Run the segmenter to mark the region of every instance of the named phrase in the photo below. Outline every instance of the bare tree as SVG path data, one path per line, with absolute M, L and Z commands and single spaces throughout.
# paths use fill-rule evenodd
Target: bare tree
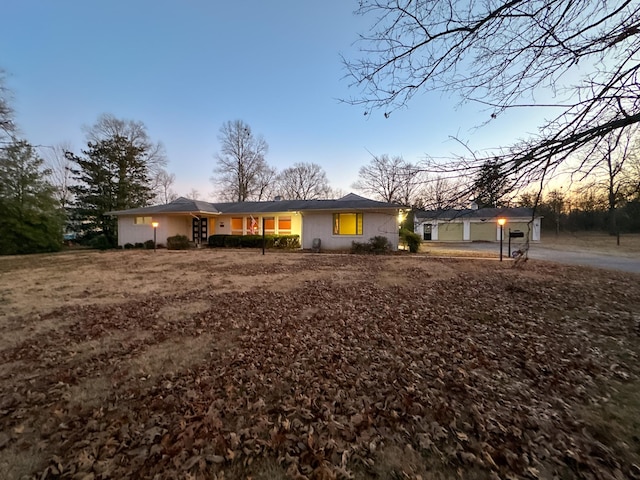
M 609 234 L 620 236 L 617 219 L 617 209 L 626 199 L 627 193 L 634 188 L 629 185 L 629 177 L 625 175 L 633 153 L 634 142 L 637 138 L 638 129 L 631 127 L 612 132 L 605 136 L 601 141 L 597 142 L 597 147 L 593 154 L 599 156 L 601 161 L 595 164 L 587 163 L 587 171 L 580 171 L 584 179 L 591 179 L 587 188 L 596 188 L 606 192 L 608 214 Z
M 147 132 L 147 129 L 144 123 L 139 121 L 119 119 L 111 114 L 106 113 L 99 116 L 95 124 L 91 126 L 83 126 L 88 142 L 98 143 L 103 140 L 117 137 L 117 136 L 125 138 L 134 146 L 143 150 L 145 156 L 144 161 L 148 165 L 149 171 L 152 176 L 156 175 L 167 164 L 167 160 L 164 145 L 160 142 L 152 142 Z
M 425 180 L 419 192 L 419 196 L 418 207 L 430 210 L 443 210 L 451 208 L 455 208 L 461 206 L 460 198 L 461 192 L 464 188 L 455 179 L 447 178 L 440 176 L 435 176 L 434 178 Z
M 320 165 L 313 163 L 304 163 L 300 162 L 282 171 L 278 177 L 278 194 L 287 199 L 312 200 L 327 198 L 331 189 L 325 172 Z
M 14 113 L 10 103 L 10 94 L 5 85 L 5 75 L 4 71 L 0 69 L 0 139 L 4 144 L 5 139 L 12 137 L 16 130 L 13 118 Z
M 176 176 L 172 173 L 168 173 L 166 170 L 162 169 L 155 174 L 151 180 L 152 182 L 152 188 L 156 195 L 156 201 L 166 204 L 171 202 L 177 198 L 177 195 L 172 188 L 175 182 Z
M 197 189 L 193 188 L 187 193 L 187 198 L 191 199 L 192 200 L 198 200 L 201 198 L 201 194 L 200 193 Z
M 624 194 L 628 200 L 640 200 L 640 136 L 637 131 L 633 140 L 633 144 L 626 159 L 624 169 L 622 173 L 622 181 L 624 185 Z
M 421 173 L 417 166 L 405 161 L 402 157 L 398 156 L 391 158 L 384 154 L 379 156 L 374 156 L 369 164 L 360 168 L 358 180 L 352 184 L 353 188 L 391 203 L 395 202 L 405 205 L 412 205 L 415 201 L 419 186 L 422 182 Z
M 220 150 L 215 156 L 217 163 L 211 180 L 219 194 L 224 200 L 241 202 L 264 197 L 267 186 L 267 182 L 273 179 L 265 158 L 268 148 L 266 141 L 260 136 L 255 136 L 249 125 L 240 120 L 224 122 L 218 136 L 221 146 Z
M 55 189 L 54 196 L 60 201 L 60 206 L 64 209 L 68 208 L 71 204 L 72 200 L 72 194 L 69 187 L 71 186 L 73 177 L 72 172 L 74 164 L 65 153 L 74 150 L 69 142 L 62 142 L 49 148 L 41 148 L 41 154 L 47 168 L 50 173 L 50 182 Z
M 260 169 L 256 177 L 256 183 L 255 192 L 251 199 L 259 201 L 269 200 L 274 197 L 277 190 L 277 170 L 270 166 L 266 165 L 264 169 Z
M 515 185 L 543 179 L 567 160 L 578 155 L 587 162 L 599 163 L 603 160 L 591 154 L 605 136 L 640 121 L 640 82 L 638 77 L 640 41 L 640 3 L 627 0 L 487 0 L 483 2 L 472 0 L 360 0 L 359 14 L 372 17 L 372 29 L 360 38 L 363 59 L 345 62 L 350 77 L 363 95 L 345 101 L 365 107 L 365 114 L 380 108 L 386 117 L 395 109 L 406 105 L 419 91 L 443 91 L 459 96 L 461 102 L 474 101 L 488 109 L 487 119 L 494 118 L 509 108 L 539 106 L 558 108 L 548 122 L 540 126 L 539 133 L 527 140 L 499 151 L 498 163 L 507 175 L 513 172 Z M 541 89 L 554 93 L 553 103 L 537 101 Z M 474 165 L 481 165 L 487 158 L 477 158 Z

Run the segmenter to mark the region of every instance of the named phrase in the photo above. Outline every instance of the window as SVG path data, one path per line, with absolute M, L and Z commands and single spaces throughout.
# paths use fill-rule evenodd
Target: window
M 135 225 L 151 225 L 152 221 L 152 217 L 150 216 L 138 216 L 140 217 L 135 217 L 134 222 Z
M 333 235 L 362 235 L 363 229 L 363 213 L 337 213 L 333 215 Z
M 275 233 L 275 217 L 264 217 L 263 220 L 265 233 L 267 233 L 271 234 Z
M 291 232 L 291 217 L 278 217 L 278 232 L 281 234 L 290 234 Z
M 231 233 L 237 235 L 242 235 L 243 233 L 243 218 L 241 217 L 233 217 L 235 218 L 231 218 Z

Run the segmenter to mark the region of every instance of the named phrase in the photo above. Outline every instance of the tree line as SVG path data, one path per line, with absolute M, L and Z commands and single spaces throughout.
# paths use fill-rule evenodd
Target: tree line
M 519 199 L 542 211 L 558 203 L 544 191 L 549 180 L 559 177 L 589 193 L 583 207 L 557 211 L 556 226 L 583 212 L 602 212 L 592 223 L 613 232 L 635 228 L 640 180 L 637 133 L 640 122 L 640 3 L 627 1 L 553 0 L 486 1 L 460 0 L 402 2 L 387 0 L 361 0 L 356 14 L 372 20 L 370 30 L 359 35 L 362 58 L 343 60 L 348 74 L 360 95 L 344 102 L 363 107 L 365 116 L 379 110 L 388 119 L 395 109 L 407 107 L 416 93 L 435 92 L 456 96 L 461 103 L 474 103 L 485 110 L 487 123 L 513 109 L 545 108 L 548 114 L 536 133 L 521 141 L 477 154 L 460 139 L 468 153 L 441 163 L 427 157 L 416 164 L 387 154 L 372 155 L 371 163 L 361 168 L 354 188 L 380 199 L 434 210 L 468 205 L 472 201 L 481 206 L 518 205 L 518 195 L 536 186 L 528 198 Z M 163 171 L 157 144 L 150 142 L 142 124 L 123 122 L 124 129 L 142 131 L 142 138 L 99 127 L 89 134 L 86 148 L 77 153 L 58 151 L 58 163 L 71 162 L 62 169 L 44 161 L 33 146 L 18 137 L 4 85 L 0 77 L 0 222 L 0 252 L 42 251 L 53 248 L 52 232 L 61 232 L 64 221 L 85 235 L 101 232 L 113 243 L 116 230 L 103 213 L 107 209 L 141 207 L 164 190 L 164 202 L 172 199 L 171 176 Z M 230 201 L 264 200 L 279 195 L 289 198 L 314 198 L 333 194 L 319 165 L 300 163 L 279 173 L 265 162 L 268 144 L 241 120 L 223 124 L 213 177 L 219 199 Z M 586 215 L 581 225 L 588 226 Z
M 117 245 L 117 219 L 108 212 L 170 202 L 178 197 L 173 188 L 176 175 L 166 172 L 167 157 L 162 143 L 152 141 L 144 124 L 138 121 L 120 119 L 110 114 L 102 114 L 93 126 L 85 127 L 86 146 L 78 151 L 66 144 L 47 147 L 35 147 L 19 135 L 3 80 L 0 76 L 0 254 L 16 254 L 55 251 L 62 247 L 63 234 L 79 242 L 109 247 Z M 329 198 L 342 193 L 330 187 L 324 170 L 318 164 L 298 162 L 280 172 L 266 163 L 268 145 L 262 137 L 253 134 L 249 125 L 239 120 L 225 123 L 220 130 L 220 151 L 215 154 L 216 164 L 212 180 L 218 200 L 238 202 L 276 198 L 301 199 Z M 188 195 L 196 199 L 200 194 L 193 189 Z

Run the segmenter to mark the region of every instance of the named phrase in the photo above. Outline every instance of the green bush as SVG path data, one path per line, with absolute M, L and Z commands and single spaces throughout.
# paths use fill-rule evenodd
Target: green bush
M 217 234 L 209 236 L 208 243 L 209 247 L 216 248 L 262 248 L 263 244 L 263 239 L 262 235 L 233 235 Z M 288 249 L 293 249 L 300 248 L 300 241 L 298 235 L 265 235 L 264 239 L 265 243 L 265 248 Z
M 391 251 L 391 244 L 388 239 L 384 236 L 377 236 L 372 238 L 367 242 L 352 242 L 351 252 L 358 254 L 368 253 L 379 254 L 387 253 Z
M 241 236 L 235 235 L 229 235 L 225 237 L 224 243 L 224 247 L 227 248 L 239 248 L 241 245 Z
M 113 247 L 110 243 L 109 240 L 106 236 L 101 234 L 96 236 L 91 239 L 89 244 L 91 248 L 99 249 L 104 251 Z
M 140 242 L 136 242 L 134 245 L 134 248 L 139 249 L 140 249 L 144 248 L 144 244 Z
M 417 253 L 419 250 L 422 241 L 420 235 L 413 232 L 413 231 L 406 229 L 400 229 L 400 237 L 402 241 L 406 243 L 411 253 Z
M 388 239 L 384 236 L 376 236 L 371 238 L 369 242 L 371 250 L 371 252 L 377 254 L 390 252 L 391 248 L 391 244 Z
M 357 254 L 370 253 L 371 249 L 371 247 L 369 243 L 365 242 L 359 242 L 353 241 L 352 243 L 351 252 Z
M 148 240 L 143 243 L 145 249 L 154 249 L 155 247 L 155 242 L 152 240 Z
M 134 247 L 135 246 L 131 243 L 128 243 L 124 244 L 123 248 L 126 249 L 133 249 Z
M 215 234 L 217 235 L 211 235 L 208 239 L 208 243 L 209 247 L 216 247 L 220 248 L 225 246 L 225 239 L 230 235 L 219 234 Z
M 285 249 L 296 249 L 301 247 L 299 235 L 280 235 L 278 236 L 274 236 L 273 245 L 274 248 Z
M 167 238 L 167 249 L 172 250 L 186 250 L 190 248 L 190 243 L 188 237 L 184 235 L 175 235 Z

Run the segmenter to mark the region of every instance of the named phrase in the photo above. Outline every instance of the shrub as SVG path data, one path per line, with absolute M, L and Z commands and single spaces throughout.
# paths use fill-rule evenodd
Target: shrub
M 156 244 L 155 243 L 153 240 L 148 240 L 143 243 L 145 249 L 154 249 Z
M 134 245 L 134 248 L 139 249 L 140 249 L 144 248 L 144 244 L 140 242 L 136 242 Z
M 225 237 L 224 243 L 224 247 L 229 248 L 239 248 L 241 245 L 240 241 L 241 237 L 242 236 L 234 235 L 229 235 Z
M 131 243 L 128 243 L 124 244 L 123 248 L 126 249 L 133 249 L 134 247 L 135 246 Z
M 208 243 L 209 247 L 216 247 L 220 248 L 225 246 L 225 239 L 230 235 L 219 234 L 215 234 L 217 235 L 211 235 L 208 239 Z
M 351 252 L 357 254 L 370 253 L 370 244 L 365 242 L 359 242 L 353 241 L 352 243 Z
M 101 250 L 106 250 L 110 248 L 112 248 L 112 246 L 106 236 L 101 234 L 94 237 L 90 240 L 89 244 L 91 248 L 93 248 Z
M 417 253 L 419 250 L 422 241 L 420 235 L 407 229 L 401 229 L 400 234 L 401 239 L 408 245 L 410 253 Z
M 167 238 L 167 249 L 172 250 L 185 250 L 190 248 L 190 245 L 188 237 L 184 235 L 175 235 Z
M 390 252 L 391 248 L 391 244 L 388 239 L 384 236 L 376 236 L 372 238 L 369 241 L 371 252 L 377 254 Z
M 391 244 L 387 238 L 383 236 L 372 237 L 368 242 L 352 242 L 351 252 L 356 254 L 371 253 L 375 254 L 388 253 L 391 249 Z
M 262 235 L 235 235 L 217 234 L 209 236 L 208 243 L 209 247 L 218 248 L 224 247 L 229 248 L 262 248 L 263 244 L 263 239 Z M 265 235 L 264 239 L 265 243 L 265 248 L 290 249 L 300 248 L 300 244 L 299 235 Z
M 299 235 L 281 235 L 279 236 L 274 236 L 273 247 L 281 249 L 296 249 L 301 247 Z

